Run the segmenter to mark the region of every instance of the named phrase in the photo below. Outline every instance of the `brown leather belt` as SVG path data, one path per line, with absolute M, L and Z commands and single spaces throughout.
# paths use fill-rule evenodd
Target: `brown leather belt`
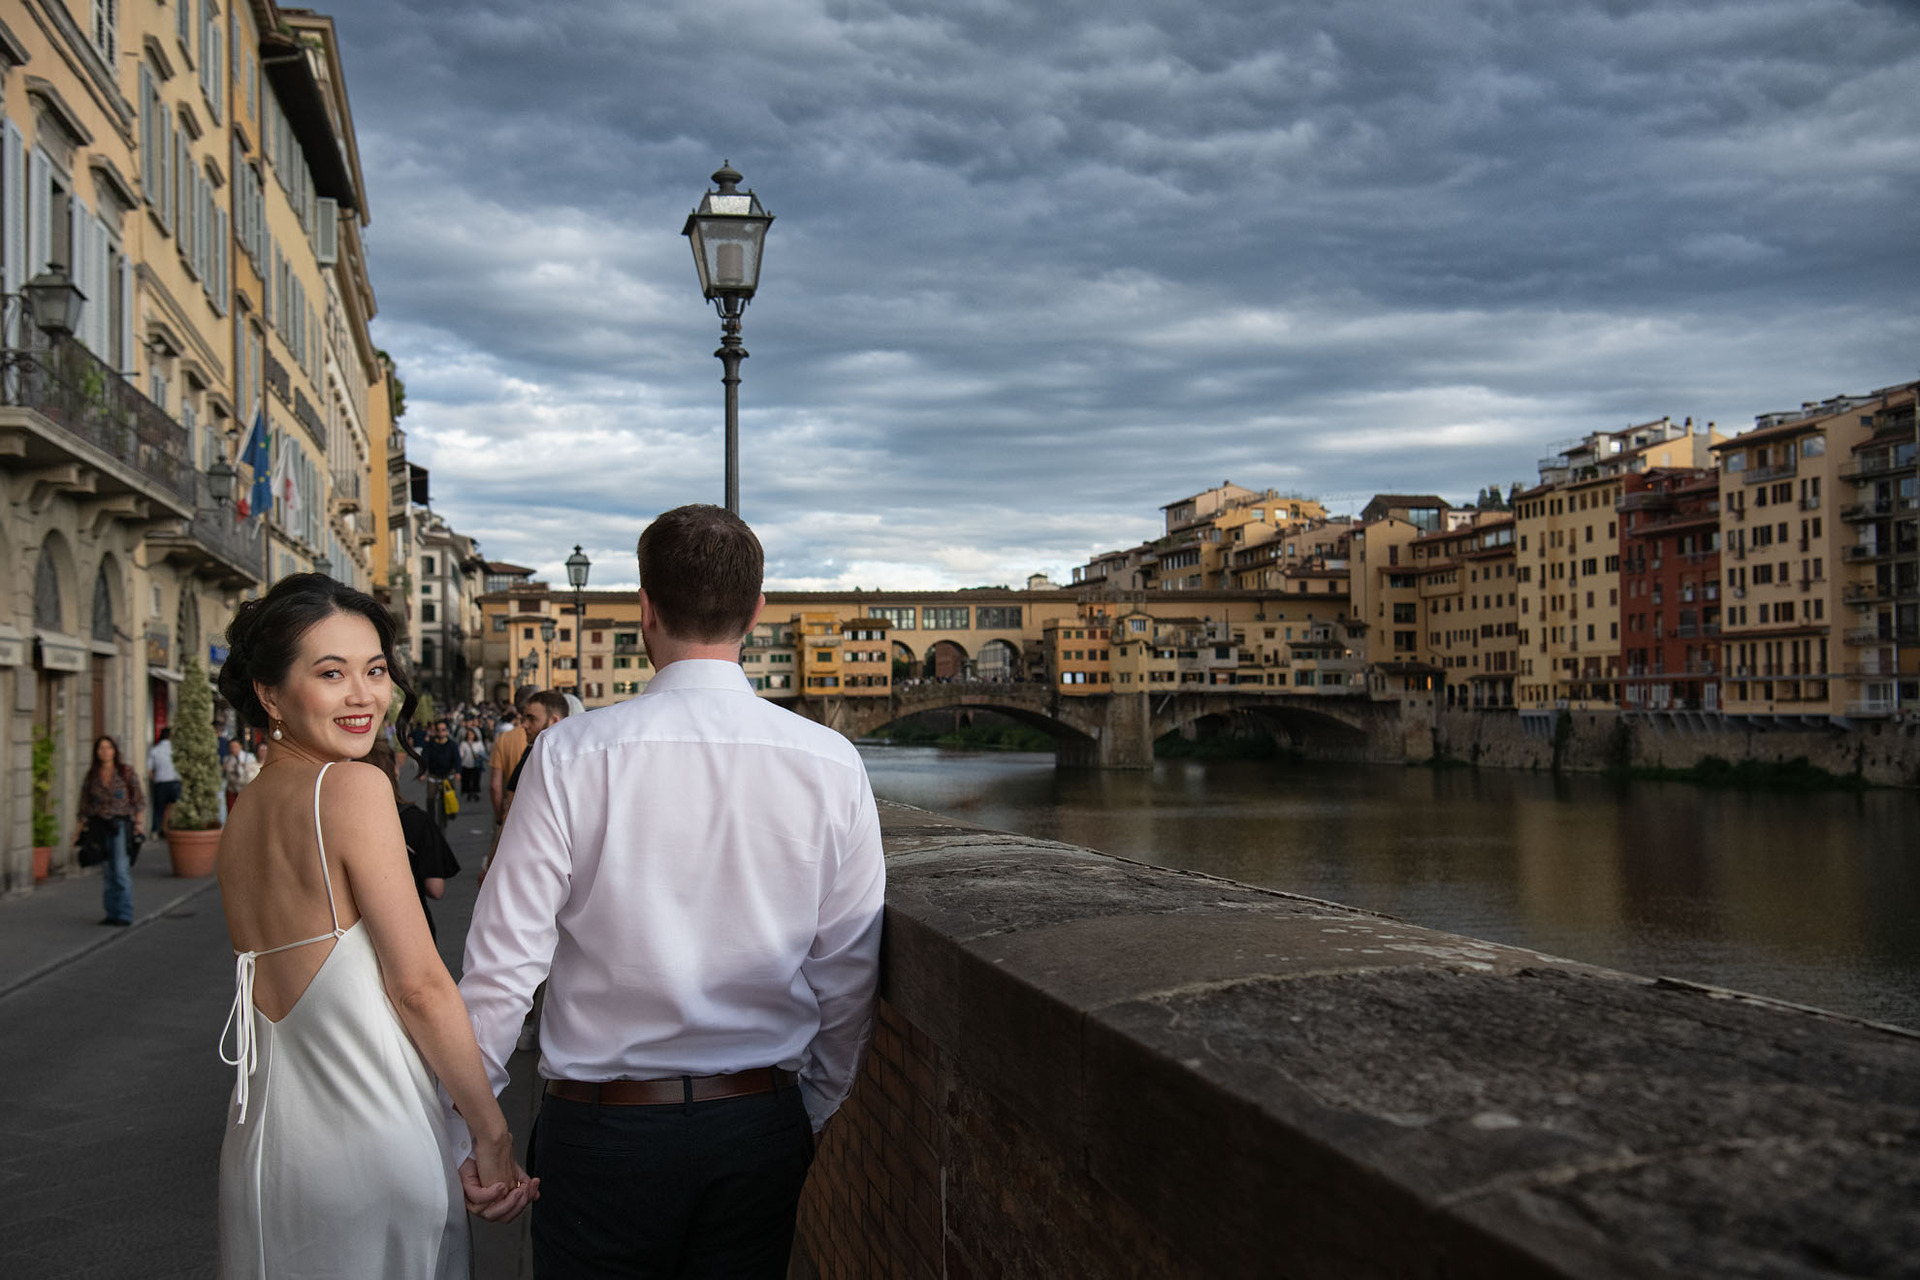
M 796 1073 L 776 1068 L 759 1068 L 728 1074 L 704 1076 L 679 1076 L 660 1080 L 588 1082 L 549 1079 L 546 1088 L 547 1094 L 567 1100 L 607 1106 L 650 1106 L 673 1105 L 768 1093 L 795 1084 Z

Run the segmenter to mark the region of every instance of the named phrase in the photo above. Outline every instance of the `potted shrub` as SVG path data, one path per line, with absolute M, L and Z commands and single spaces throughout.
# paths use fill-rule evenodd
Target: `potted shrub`
M 184 877 L 202 877 L 213 873 L 220 834 L 220 802 L 223 783 L 213 722 L 212 693 L 205 669 L 196 656 L 183 661 L 178 713 L 172 737 L 174 762 L 181 781 L 181 796 L 172 806 L 166 836 L 174 875 Z
M 52 850 L 59 837 L 58 823 L 53 801 L 54 746 L 51 737 L 42 729 L 34 735 L 31 757 L 32 785 L 32 876 L 37 883 L 50 875 Z

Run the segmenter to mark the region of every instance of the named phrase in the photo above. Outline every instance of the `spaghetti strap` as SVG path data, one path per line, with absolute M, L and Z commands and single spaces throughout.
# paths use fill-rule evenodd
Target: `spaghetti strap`
M 316 779 L 314 795 L 314 821 L 316 837 L 333 926 L 333 936 L 338 937 L 342 934 L 339 924 L 330 877 L 320 817 L 320 789 L 326 773 L 333 765 L 331 761 L 322 766 Z

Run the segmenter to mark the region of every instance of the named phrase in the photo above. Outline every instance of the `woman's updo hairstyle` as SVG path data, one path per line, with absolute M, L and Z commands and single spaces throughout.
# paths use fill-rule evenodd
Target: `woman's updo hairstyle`
M 398 727 L 403 742 L 419 700 L 399 665 L 395 652 L 396 625 L 392 613 L 374 598 L 321 573 L 299 573 L 280 579 L 263 597 L 241 603 L 226 633 L 229 653 L 218 678 L 219 691 L 246 724 L 265 730 L 270 720 L 253 687 L 256 681 L 271 688 L 285 681 L 307 631 L 336 613 L 352 613 L 366 618 L 375 629 L 388 664 L 391 683 L 402 698 Z

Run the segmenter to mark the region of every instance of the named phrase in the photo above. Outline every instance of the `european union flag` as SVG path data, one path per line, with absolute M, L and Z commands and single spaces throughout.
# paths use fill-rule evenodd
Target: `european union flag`
M 249 497 L 243 504 L 242 514 L 248 516 L 265 516 L 270 510 L 273 502 L 268 431 L 262 404 L 240 460 L 252 468 L 252 484 Z

